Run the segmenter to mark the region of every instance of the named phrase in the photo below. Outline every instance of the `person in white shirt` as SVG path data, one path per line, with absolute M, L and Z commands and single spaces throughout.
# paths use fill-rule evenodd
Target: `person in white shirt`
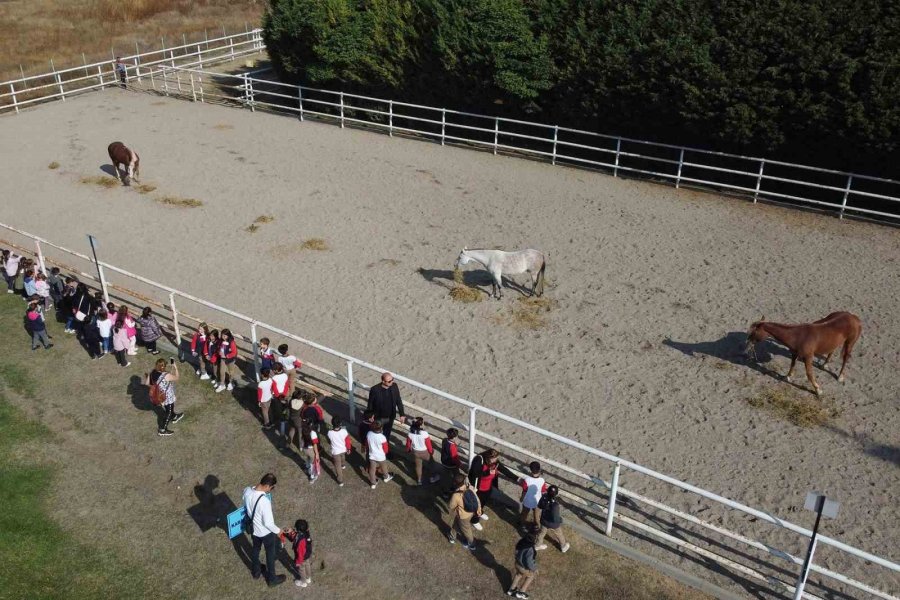
M 332 430 L 328 432 L 327 436 L 329 441 L 331 454 L 334 465 L 336 479 L 340 487 L 344 486 L 342 471 L 346 468 L 345 460 L 348 453 L 352 452 L 352 445 L 351 440 L 347 431 L 343 426 L 342 419 L 336 416 L 332 420 Z
M 273 387 L 275 383 L 271 377 L 271 370 L 268 368 L 263 368 L 260 373 L 262 379 L 258 384 L 257 400 L 259 405 L 263 422 L 263 429 L 270 430 L 273 426 L 270 421 L 270 408 L 272 399 L 274 395 Z
M 282 344 L 278 346 L 277 351 L 274 355 L 276 361 L 284 367 L 284 371 L 287 375 L 289 379 L 288 396 L 292 393 L 296 376 L 296 370 L 302 369 L 302 362 L 294 355 L 289 353 L 289 348 L 287 344 Z
M 388 470 L 388 465 L 386 456 L 388 451 L 388 443 L 386 438 L 382 433 L 383 428 L 381 422 L 375 421 L 372 426 L 366 437 L 366 442 L 368 450 L 369 462 L 369 476 L 371 489 L 375 489 L 377 484 L 377 475 L 381 471 L 384 483 L 390 481 L 393 477 Z
M 412 421 L 406 443 L 406 450 L 413 453 L 416 474 L 418 485 L 423 485 L 423 468 L 426 463 L 428 466 L 429 477 L 428 479 L 429 483 L 436 483 L 441 477 L 435 473 L 435 465 L 433 459 L 434 449 L 429 434 L 424 428 L 424 420 L 421 416 Z
M 286 575 L 276 575 L 274 571 L 277 553 L 281 547 L 279 539 L 283 531 L 275 524 L 271 500 L 267 495 L 271 493 L 277 484 L 277 480 L 274 474 L 268 473 L 261 478 L 259 485 L 246 487 L 242 495 L 247 518 L 252 520 L 252 550 L 251 554 L 253 579 L 258 579 L 261 575 L 260 553 L 261 547 L 265 545 L 266 555 L 266 578 L 268 586 L 273 587 L 285 581 Z
M 534 461 L 529 464 L 530 474 L 522 479 L 520 483 L 522 490 L 520 501 L 522 505 L 520 517 L 520 526 L 525 527 L 530 525 L 535 527 L 540 524 L 540 510 L 537 505 L 542 496 L 547 490 L 547 485 L 545 480 L 542 475 L 542 469 L 539 462 Z

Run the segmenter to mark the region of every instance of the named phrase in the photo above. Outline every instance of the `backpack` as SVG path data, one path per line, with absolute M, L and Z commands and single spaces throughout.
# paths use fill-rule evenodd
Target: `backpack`
M 478 498 L 476 494 L 471 488 L 467 488 L 463 493 L 463 507 L 465 511 L 470 513 L 474 513 L 478 511 L 479 505 Z
M 156 382 L 149 385 L 149 395 L 150 401 L 153 406 L 158 406 L 162 404 L 165 398 L 165 393 L 160 390 L 159 382 L 162 377 L 157 377 Z M 151 376 L 152 379 L 152 373 Z

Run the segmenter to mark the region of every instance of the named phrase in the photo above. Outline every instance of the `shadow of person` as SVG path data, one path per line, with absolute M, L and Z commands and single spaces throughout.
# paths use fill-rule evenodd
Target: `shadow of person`
M 491 542 L 484 540 L 476 540 L 476 548 L 473 554 L 480 563 L 494 572 L 495 576 L 500 584 L 503 591 L 508 590 L 512 583 L 512 574 L 509 569 L 497 561 L 494 555 L 489 548 Z M 512 554 L 512 549 L 509 553 Z
M 450 520 L 448 514 L 448 502 L 446 496 L 440 493 L 440 486 L 436 484 L 427 486 L 406 485 L 400 486 L 401 498 L 407 506 L 416 510 L 424 516 L 446 537 L 450 530 L 449 524 Z
M 220 484 L 218 477 L 211 475 L 207 475 L 202 483 L 195 485 L 193 492 L 198 501 L 186 510 L 200 530 L 204 533 L 212 529 L 220 530 L 227 537 L 228 533 L 227 522 L 227 515 L 239 508 L 224 491 L 216 491 Z M 253 567 L 251 558 L 252 546 L 246 535 L 242 534 L 230 540 L 235 552 L 249 571 Z
M 142 411 L 155 411 L 156 407 L 151 403 L 149 395 L 149 390 L 148 386 L 144 385 L 141 377 L 137 375 L 133 375 L 129 378 L 129 382 L 126 390 L 130 397 L 132 403 L 135 408 Z

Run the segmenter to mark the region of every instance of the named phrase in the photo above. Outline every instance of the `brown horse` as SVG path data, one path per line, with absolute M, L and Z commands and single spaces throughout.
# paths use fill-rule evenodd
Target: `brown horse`
M 139 181 L 139 177 L 140 159 L 137 153 L 127 147 L 121 142 L 115 141 L 108 146 L 108 153 L 116 174 L 120 179 L 124 185 L 129 185 L 131 180 Z M 121 164 L 126 173 L 124 177 L 120 174 L 119 166 Z
M 787 347 L 792 353 L 791 366 L 785 378 L 789 381 L 792 377 L 797 359 L 800 358 L 805 363 L 807 376 L 817 395 L 822 394 L 821 389 L 815 380 L 812 369 L 813 356 L 824 356 L 821 368 L 825 367 L 836 349 L 843 344 L 841 369 L 837 378 L 839 382 L 844 382 L 844 372 L 854 346 L 861 334 L 862 325 L 858 317 L 848 312 L 834 312 L 824 318 L 809 324 L 786 325 L 768 322 L 762 320 L 752 324 L 748 333 L 747 352 L 755 359 L 755 345 L 770 337 L 775 339 Z

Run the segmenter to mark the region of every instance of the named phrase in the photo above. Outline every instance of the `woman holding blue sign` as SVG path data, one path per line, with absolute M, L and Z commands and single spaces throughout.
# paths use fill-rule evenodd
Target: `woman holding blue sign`
M 244 507 L 246 512 L 248 525 L 251 529 L 252 545 L 252 577 L 257 580 L 261 575 L 260 550 L 263 545 L 266 551 L 266 578 L 268 586 L 273 587 L 285 581 L 286 575 L 275 575 L 274 571 L 277 552 L 281 549 L 280 538 L 283 531 L 275 525 L 271 498 L 271 494 L 277 482 L 275 475 L 267 472 L 262 478 L 259 484 L 245 489 L 243 495 Z

